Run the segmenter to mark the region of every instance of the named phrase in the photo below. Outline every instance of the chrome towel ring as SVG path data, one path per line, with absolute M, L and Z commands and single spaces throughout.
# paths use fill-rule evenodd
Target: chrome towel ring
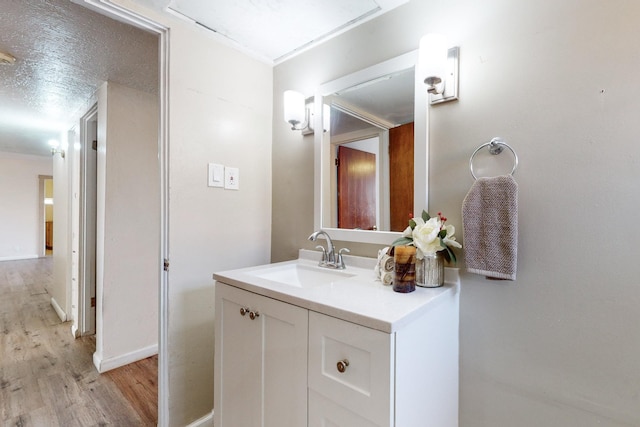
M 518 157 L 513 148 L 506 143 L 501 137 L 495 137 L 491 139 L 491 141 L 483 144 L 478 147 L 473 153 L 470 158 L 469 162 L 469 166 L 471 174 L 476 181 L 477 179 L 473 169 L 473 161 L 474 157 L 481 149 L 485 147 L 489 147 L 490 154 L 495 155 L 501 154 L 505 147 L 509 149 L 512 153 L 514 157 L 514 164 L 510 174 L 513 175 L 518 165 Z

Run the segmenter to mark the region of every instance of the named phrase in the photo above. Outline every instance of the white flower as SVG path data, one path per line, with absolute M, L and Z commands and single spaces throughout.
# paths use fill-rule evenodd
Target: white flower
M 439 217 L 432 217 L 426 222 L 421 218 L 414 218 L 416 225 L 412 234 L 414 245 L 419 249 L 422 254 L 432 254 L 440 250 L 444 249 L 440 244 L 440 240 L 438 236 L 442 225 Z
M 449 225 L 445 225 L 444 230 L 446 230 L 446 235 L 443 239 L 443 243 L 448 246 L 452 246 L 457 248 L 461 248 L 462 246 L 456 240 L 455 236 L 453 236 L 455 232 L 455 228 L 453 225 L 447 224 Z

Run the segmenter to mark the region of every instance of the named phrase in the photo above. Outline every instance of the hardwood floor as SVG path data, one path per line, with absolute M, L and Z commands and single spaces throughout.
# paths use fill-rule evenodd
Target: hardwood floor
M 157 356 L 99 375 L 92 362 L 92 354 L 95 349 L 95 337 L 72 338 L 69 321 L 62 324 L 50 304 L 50 296 L 46 290 L 52 279 L 52 257 L 29 260 L 0 262 L 0 425 L 21 427 L 36 426 L 153 426 L 157 424 Z

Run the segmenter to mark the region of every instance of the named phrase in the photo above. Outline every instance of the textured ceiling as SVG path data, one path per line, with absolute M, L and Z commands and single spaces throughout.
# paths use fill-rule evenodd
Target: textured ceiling
M 0 0 L 0 50 L 17 58 L 14 65 L 0 65 L 0 150 L 50 156 L 47 141 L 70 127 L 70 117 L 79 113 L 103 81 L 111 81 L 149 92 L 156 92 L 158 85 L 158 52 L 156 36 L 98 14 L 68 0 Z M 409 1 L 401 0 L 131 0 L 144 6 L 159 10 L 173 9 L 225 37 L 231 44 L 256 57 L 275 63 Z
M 158 42 L 156 36 L 106 17 L 66 0 L 0 0 L 0 50 L 17 58 L 13 65 L 0 65 L 0 150 L 39 155 L 51 155 L 47 140 L 59 137 L 60 133 L 70 127 L 69 118 L 80 110 L 104 81 L 111 81 L 148 92 L 158 92 Z

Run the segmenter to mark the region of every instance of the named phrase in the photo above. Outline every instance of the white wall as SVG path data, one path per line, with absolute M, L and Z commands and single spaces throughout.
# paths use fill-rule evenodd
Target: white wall
M 45 157 L 4 152 L 0 152 L 0 260 L 35 258 L 41 251 L 39 244 L 44 241 L 38 234 L 44 219 L 40 217 L 39 182 L 39 175 L 46 175 L 51 176 L 53 172 L 53 165 L 51 157 Z
M 469 157 L 476 147 L 495 136 L 503 136 L 517 151 L 521 164 L 515 176 L 520 186 L 519 260 L 517 282 L 494 282 L 463 273 L 461 308 L 460 426 L 640 426 L 639 364 L 640 352 L 640 294 L 635 244 L 640 235 L 640 226 L 634 218 L 640 207 L 639 182 L 640 87 L 636 79 L 640 63 L 640 5 L 633 1 L 541 1 L 532 2 L 452 0 L 445 2 L 413 1 L 342 36 L 274 68 L 273 233 L 273 260 L 295 258 L 298 247 L 311 247 L 305 239 L 313 229 L 313 143 L 288 129 L 282 118 L 281 91 L 291 88 L 310 94 L 318 84 L 417 48 L 421 34 L 441 31 L 460 47 L 460 101 L 430 108 L 430 211 L 443 211 L 461 235 L 461 203 L 472 182 L 468 167 Z M 377 247 L 345 243 L 355 254 L 374 255 Z
M 96 351 L 93 361 L 101 372 L 157 353 L 158 339 L 158 289 L 160 267 L 159 244 L 160 216 L 160 190 L 158 152 L 158 124 L 159 112 L 157 96 L 113 83 L 108 82 L 103 84 L 98 92 L 98 188 L 97 253 L 96 268 L 97 296 Z
M 272 73 L 271 68 L 240 53 L 215 42 L 210 34 L 179 22 L 171 26 L 170 109 L 170 256 L 169 291 L 170 411 L 171 425 L 181 425 L 186 421 L 193 421 L 211 410 L 213 403 L 214 300 L 212 272 L 269 262 L 271 231 L 271 143 Z M 207 187 L 207 162 L 213 162 L 240 169 L 240 190 L 236 191 Z

